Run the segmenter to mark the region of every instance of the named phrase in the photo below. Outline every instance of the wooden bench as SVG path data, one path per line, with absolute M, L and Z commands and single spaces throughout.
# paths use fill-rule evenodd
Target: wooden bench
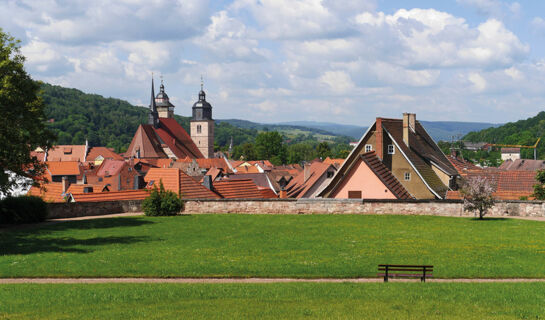
M 382 264 L 378 265 L 378 272 L 377 276 L 384 277 L 384 282 L 388 282 L 388 278 L 395 278 L 399 277 L 412 278 L 420 278 L 421 282 L 425 282 L 425 279 L 433 276 L 433 266 L 429 265 L 397 265 Z

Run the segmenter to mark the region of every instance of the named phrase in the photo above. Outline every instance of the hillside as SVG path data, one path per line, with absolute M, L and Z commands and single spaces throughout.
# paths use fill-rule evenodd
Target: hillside
M 484 142 L 502 144 L 508 144 L 533 145 L 539 137 L 540 138 L 545 139 L 545 112 L 543 111 L 534 116 L 525 120 L 520 120 L 516 122 L 512 122 L 496 127 L 490 128 L 475 132 L 471 132 L 464 136 L 463 140 L 474 142 Z M 538 158 L 542 159 L 545 154 L 545 146 L 542 141 L 538 146 Z M 527 149 L 522 151 L 522 158 L 533 158 L 533 150 Z
M 438 121 L 420 121 L 435 141 L 449 141 L 453 139 L 451 137 L 462 136 L 470 132 L 497 126 L 498 124 L 473 122 L 460 122 Z M 282 125 L 289 125 L 300 126 L 322 130 L 329 132 L 332 134 L 348 136 L 356 140 L 360 138 L 367 129 L 367 127 L 362 126 L 348 125 L 325 122 L 301 121 L 296 121 L 290 122 L 279 123 Z
M 42 97 L 46 106 L 46 114 L 50 121 L 49 125 L 56 133 L 58 137 L 56 144 L 84 144 L 86 139 L 94 146 L 105 146 L 113 148 L 119 152 L 126 150 L 139 124 L 147 122 L 147 116 L 148 108 L 134 105 L 122 100 L 113 98 L 107 98 L 94 94 L 88 94 L 76 89 L 71 89 L 43 83 L 42 88 Z M 232 120 L 217 120 L 215 128 L 215 145 L 225 148 L 229 145 L 232 136 L 234 146 L 254 141 L 259 131 L 279 131 L 287 141 L 300 142 L 307 141 L 315 143 L 322 141 L 327 141 L 331 143 L 347 143 L 351 139 L 347 137 L 340 137 L 327 131 L 297 126 L 274 126 L 264 125 L 242 120 L 230 119 Z M 175 119 L 189 132 L 189 117 L 175 115 Z

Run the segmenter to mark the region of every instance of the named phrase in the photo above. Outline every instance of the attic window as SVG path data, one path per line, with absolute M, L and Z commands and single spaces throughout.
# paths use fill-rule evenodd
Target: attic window
M 393 154 L 395 153 L 395 149 L 394 145 L 390 144 L 389 146 L 388 144 L 388 154 Z
M 372 145 L 370 144 L 366 144 L 365 147 L 365 152 L 371 152 L 373 149 Z
M 328 171 L 327 174 L 327 178 L 332 178 L 334 176 L 334 172 L 332 171 Z
M 147 186 L 149 187 L 153 186 L 154 182 L 154 180 L 150 180 L 150 181 Z
M 411 179 L 411 173 L 409 172 L 405 172 L 404 175 L 404 180 L 406 181 L 410 181 Z
M 71 154 L 72 152 L 72 148 L 70 147 L 65 147 L 63 150 L 64 154 Z

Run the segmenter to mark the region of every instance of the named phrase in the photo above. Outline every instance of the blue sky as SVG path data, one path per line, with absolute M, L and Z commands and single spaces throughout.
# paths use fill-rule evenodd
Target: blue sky
M 189 116 L 200 85 L 200 75 L 204 77 L 208 100 L 213 104 L 215 119 L 237 118 L 260 122 L 275 122 L 300 120 L 325 121 L 368 126 L 377 116 L 399 118 L 403 112 L 415 112 L 418 119 L 444 121 L 508 122 L 533 116 L 545 108 L 545 1 L 456 0 L 448 1 L 395 1 L 373 0 L 347 1 L 323 0 L 245 0 L 223 1 L 189 0 L 178 1 L 152 0 L 87 1 L 81 0 L 0 0 L 0 27 L 22 41 L 22 51 L 27 58 L 26 68 L 35 79 L 126 100 L 134 104 L 148 105 L 151 73 L 163 76 L 167 92 L 176 106 L 176 113 Z

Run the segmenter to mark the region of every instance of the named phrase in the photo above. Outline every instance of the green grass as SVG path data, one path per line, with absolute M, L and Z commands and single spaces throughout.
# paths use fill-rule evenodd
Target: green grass
M 0 318 L 13 319 L 173 319 L 177 318 L 196 319 L 352 319 L 545 319 L 545 283 L 450 283 L 388 283 L 361 284 L 337 283 L 284 283 L 280 284 L 73 284 L 0 285 Z
M 195 215 L 171 217 L 131 217 L 68 222 L 44 227 L 0 232 L 0 277 L 171 277 L 175 276 L 194 277 L 375 277 L 378 263 L 431 264 L 435 266 L 434 276 L 444 278 L 475 277 L 545 277 L 545 223 L 525 220 L 499 219 L 479 221 L 471 219 L 424 216 L 310 215 Z

